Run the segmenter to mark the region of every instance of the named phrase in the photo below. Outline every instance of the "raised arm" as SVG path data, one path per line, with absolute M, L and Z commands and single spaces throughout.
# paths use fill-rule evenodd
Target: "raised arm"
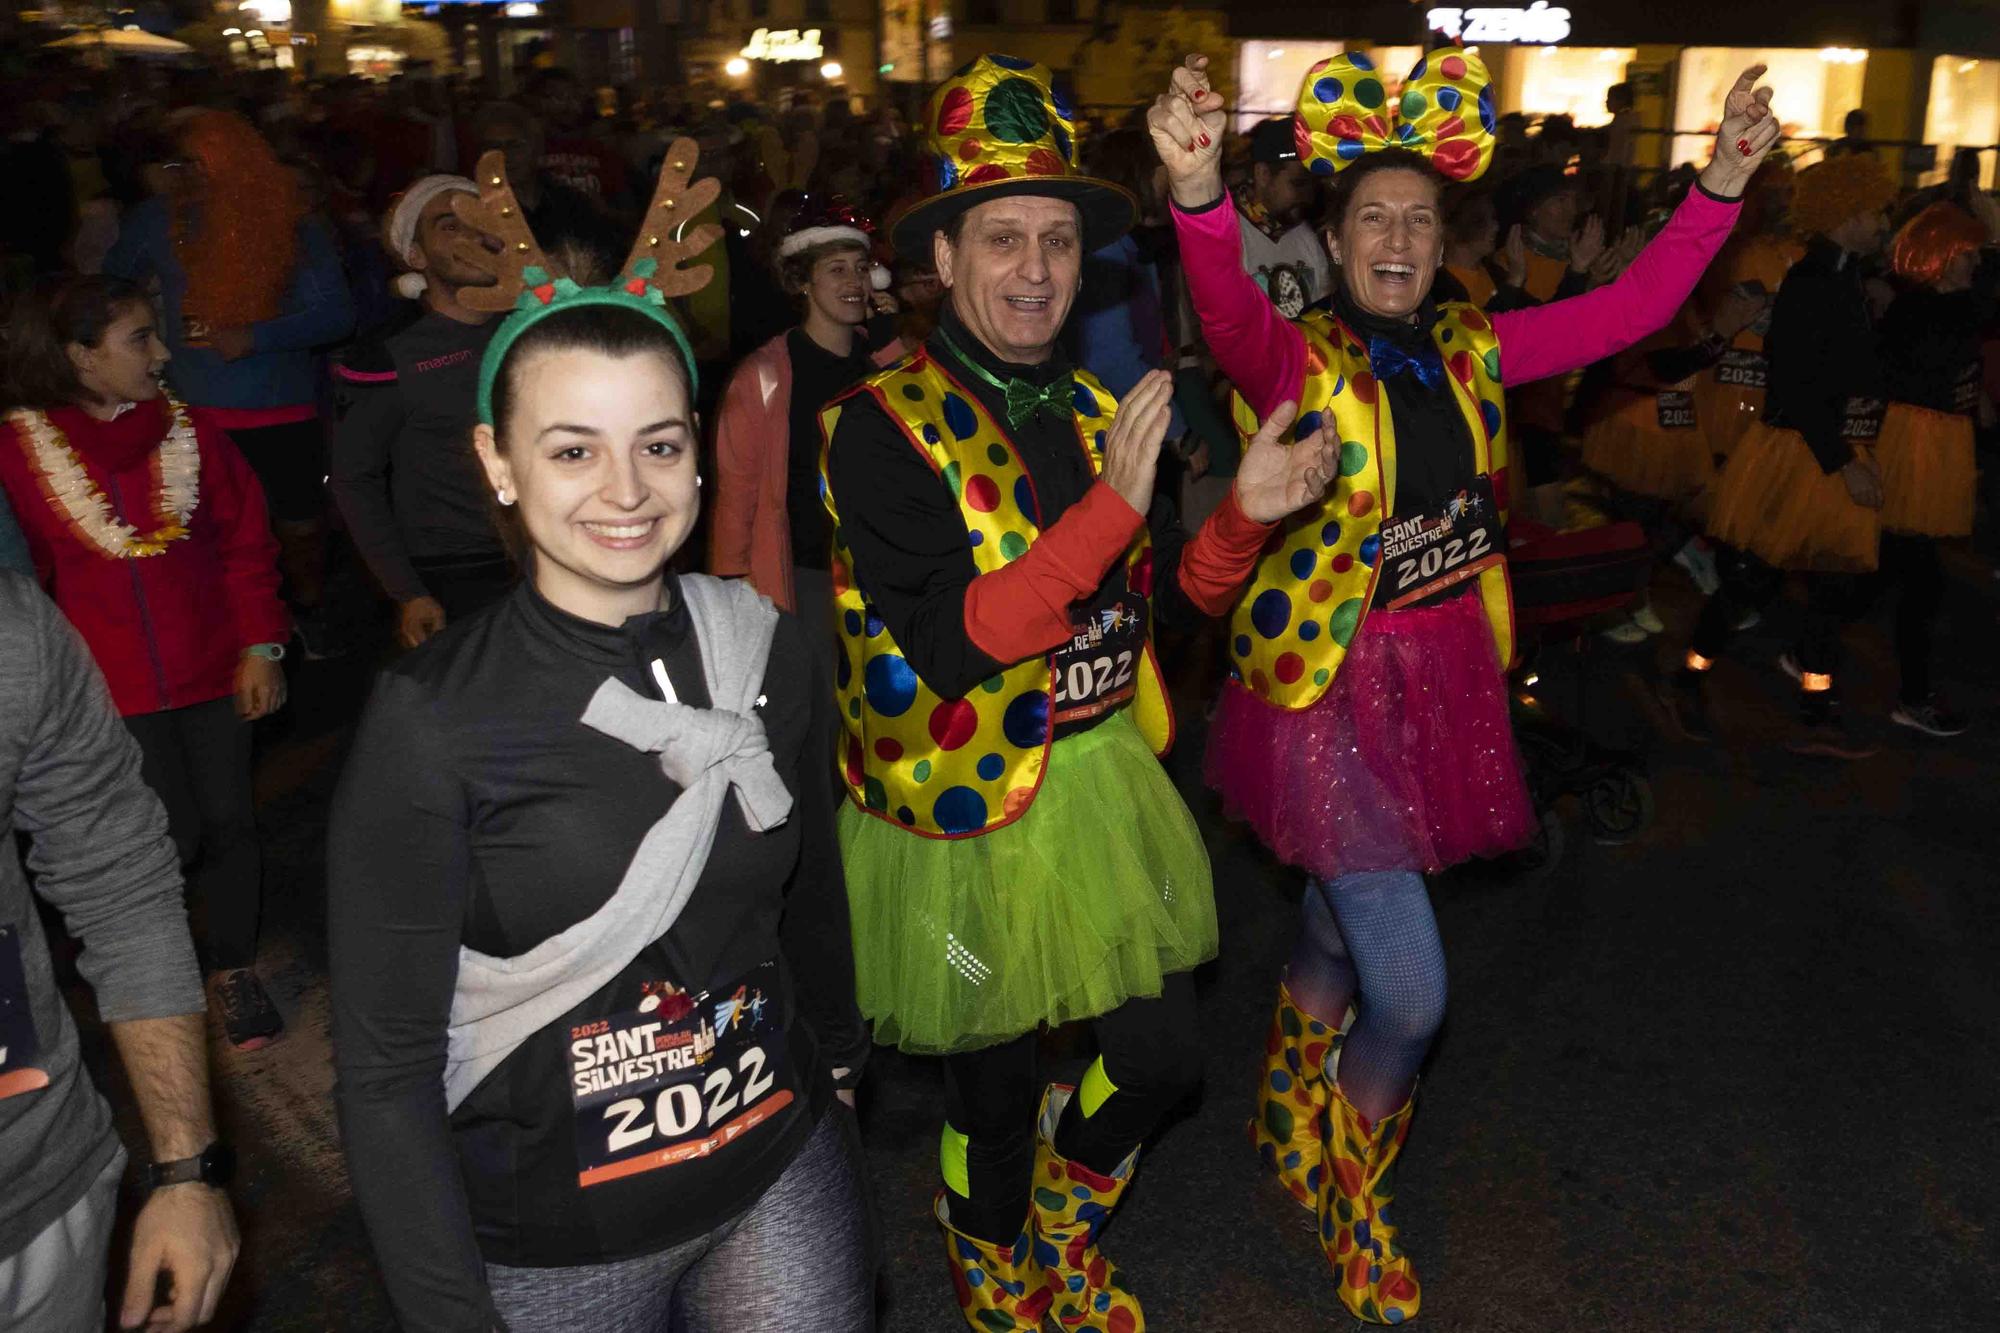
M 1222 98 L 1208 85 L 1206 56 L 1194 55 L 1174 71 L 1171 89 L 1158 98 L 1148 113 L 1148 130 L 1168 172 L 1173 216 L 1190 296 L 1211 354 L 1259 418 L 1269 417 L 1282 402 L 1297 400 L 1304 380 L 1305 350 L 1303 336 L 1281 316 L 1241 266 L 1241 233 L 1223 187 L 1220 158 L 1226 116 Z
M 1772 89 L 1756 85 L 1766 68 L 1760 64 L 1746 68 L 1727 95 L 1712 159 L 1667 226 L 1613 284 L 1582 296 L 1494 317 L 1505 380 L 1512 386 L 1564 373 L 1627 348 L 1665 325 L 1679 310 L 1733 227 L 1745 186 L 1780 137 L 1780 125 L 1771 110 Z

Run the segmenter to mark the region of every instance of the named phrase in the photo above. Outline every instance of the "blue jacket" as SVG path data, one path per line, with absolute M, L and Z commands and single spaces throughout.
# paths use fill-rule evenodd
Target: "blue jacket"
M 316 401 L 319 375 L 314 350 L 344 339 L 354 325 L 353 305 L 332 233 L 324 220 L 312 215 L 299 222 L 295 271 L 279 314 L 253 326 L 254 352 L 231 363 L 210 348 L 186 345 L 182 308 L 188 280 L 173 249 L 171 217 L 165 200 L 155 196 L 136 207 L 125 217 L 118 240 L 105 259 L 105 272 L 143 282 L 157 278 L 160 285 L 164 339 L 173 357 L 165 373 L 177 396 L 194 407 L 257 408 L 293 406 Z

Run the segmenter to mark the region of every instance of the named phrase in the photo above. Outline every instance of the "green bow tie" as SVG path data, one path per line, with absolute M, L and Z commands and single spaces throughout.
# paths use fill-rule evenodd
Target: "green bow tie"
M 1023 379 L 1010 377 L 1004 381 L 987 370 L 965 353 L 949 335 L 940 330 L 940 336 L 964 367 L 976 377 L 1004 395 L 1006 415 L 1011 428 L 1020 429 L 1039 409 L 1045 409 L 1061 417 L 1068 417 L 1073 411 L 1074 384 L 1071 376 L 1059 376 L 1046 386 L 1038 387 Z

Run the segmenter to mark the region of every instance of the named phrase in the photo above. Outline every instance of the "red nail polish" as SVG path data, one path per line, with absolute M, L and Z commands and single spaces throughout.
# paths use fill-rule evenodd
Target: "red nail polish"
M 1747 156 L 1751 151 L 1751 146 L 1747 138 L 1740 138 L 1736 143 L 1739 152 Z
M 1211 141 L 1209 136 L 1204 132 L 1199 135 L 1199 142 L 1204 147 L 1209 146 Z
M 1194 142 L 1191 141 L 1186 144 L 1187 151 L 1191 152 L 1195 151 L 1196 146 Z

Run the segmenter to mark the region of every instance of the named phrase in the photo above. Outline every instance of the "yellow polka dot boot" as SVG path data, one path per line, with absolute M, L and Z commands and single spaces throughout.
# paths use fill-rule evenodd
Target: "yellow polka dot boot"
M 1004 1246 L 965 1235 L 949 1223 L 946 1191 L 939 1190 L 934 1203 L 934 1214 L 945 1235 L 947 1258 L 959 1307 L 968 1326 L 977 1333 L 1039 1333 L 1054 1296 L 1034 1255 L 1034 1241 L 1027 1225 L 1013 1244 Z
M 1411 1260 L 1399 1249 L 1391 1216 L 1393 1171 L 1408 1131 L 1413 1105 L 1411 1100 L 1372 1126 L 1348 1102 L 1335 1081 L 1330 1082 L 1323 1149 L 1325 1155 L 1318 1199 L 1321 1241 L 1336 1276 L 1340 1299 L 1358 1320 L 1395 1325 L 1417 1316 L 1421 1290 Z
M 1130 1183 L 1139 1153 L 1136 1149 L 1109 1177 L 1058 1155 L 1053 1146 L 1056 1127 L 1075 1090 L 1065 1085 L 1051 1085 L 1044 1096 L 1039 1120 L 1032 1195 L 1032 1219 L 1035 1236 L 1034 1253 L 1054 1297 L 1050 1315 L 1063 1329 L 1087 1329 L 1102 1333 L 1142 1333 L 1146 1326 L 1143 1310 L 1116 1267 L 1097 1250 L 1096 1239 Z
M 1249 1123 L 1250 1137 L 1266 1167 L 1274 1172 L 1287 1190 L 1309 1212 L 1317 1209 L 1322 1150 L 1319 1123 L 1327 1102 L 1323 1064 L 1330 1050 L 1337 1049 L 1344 1035 L 1296 1006 L 1282 980 L 1266 1041 L 1266 1054 L 1259 1085 L 1256 1113 Z M 1353 1009 L 1348 1008 L 1347 1021 L 1352 1021 Z

